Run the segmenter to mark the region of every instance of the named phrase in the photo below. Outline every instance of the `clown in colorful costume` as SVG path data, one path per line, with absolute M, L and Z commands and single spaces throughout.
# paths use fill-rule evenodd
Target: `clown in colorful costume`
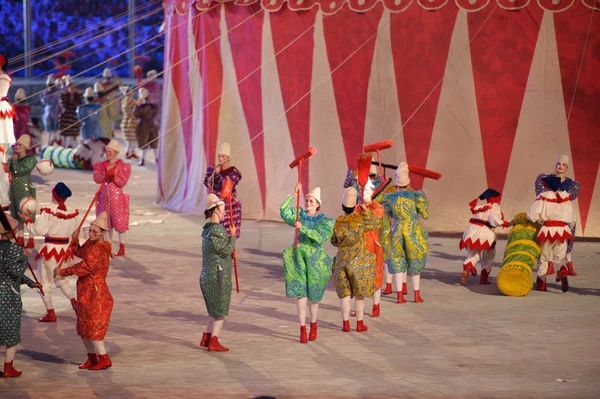
M 29 135 L 24 135 L 20 137 L 15 146 L 16 154 L 8 160 L 7 164 L 11 180 L 10 183 L 10 209 L 12 217 L 19 221 L 17 233 L 17 240 L 20 245 L 24 245 L 23 233 L 25 220 L 19 216 L 19 207 L 22 200 L 27 197 L 36 198 L 36 190 L 33 186 L 31 180 L 31 174 L 37 163 L 36 156 L 26 154 L 30 146 L 31 140 Z M 26 246 L 28 248 L 34 248 L 34 243 L 33 236 L 30 236 Z M 30 217 L 35 219 L 35 214 Z
M 12 82 L 10 76 L 3 71 L 7 64 L 7 60 L 0 53 L 0 144 L 6 144 L 13 145 L 16 141 L 14 133 L 14 126 L 13 121 L 15 118 L 15 111 L 7 96 Z
M 112 256 L 110 243 L 104 240 L 104 236 L 108 229 L 108 214 L 103 211 L 90 226 L 90 237 L 83 245 L 79 245 L 78 231 L 73 234 L 70 249 L 74 255 L 82 259 L 82 261 L 68 268 L 55 269 L 54 277 L 60 276 L 65 277 L 77 274 L 77 301 L 78 305 L 77 320 L 77 332 L 80 336 L 88 353 L 88 359 L 79 369 L 100 370 L 113 366 L 105 348 L 104 339 L 108 329 L 114 301 L 107 284 L 106 279 Z
M 543 178 L 554 175 L 560 178 L 561 181 L 558 190 L 568 192 L 572 201 L 576 200 L 578 196 L 580 188 L 580 183 L 565 176 L 569 165 L 569 157 L 566 155 L 560 155 L 557 160 L 555 166 L 554 174 L 539 174 L 534 184 L 536 197 L 542 193 L 547 190 L 546 189 L 543 184 Z M 568 241 L 567 252 L 567 268 L 570 276 L 577 276 L 572 263 L 572 253 L 574 240 L 576 229 L 576 221 L 571 228 L 571 234 L 573 238 Z
M 546 275 L 554 275 L 554 266 L 560 267 L 556 279 L 562 283 L 563 293 L 568 289 L 568 276 L 566 251 L 568 245 L 567 241 L 572 239 L 570 228 L 575 224 L 575 217 L 569 193 L 560 189 L 560 178 L 556 176 L 547 176 L 542 180 L 547 188 L 542 194 L 538 195 L 527 214 L 527 219 L 542 226 L 538 234 L 537 240 L 541 248 L 539 268 L 536 283 L 536 290 L 546 291 Z
M 72 195 L 71 191 L 64 183 L 58 182 L 52 190 L 52 205 L 41 208 L 39 216 L 33 224 L 32 219 L 27 219 L 26 223 L 30 236 L 40 235 L 45 237 L 44 243 L 38 252 L 35 258 L 44 293 L 41 297 L 48 313 L 38 321 L 43 322 L 56 322 L 57 318 L 53 306 L 51 294 L 54 270 L 65 256 L 64 266 L 67 261 L 73 259 L 73 255 L 69 250 L 69 244 L 70 238 L 77 228 L 79 220 L 79 211 L 64 203 Z M 77 301 L 67 279 L 59 276 L 53 281 L 71 302 L 73 308 L 77 313 Z
M 235 225 L 232 229 L 232 234 L 228 235 L 221 223 L 226 212 L 224 202 L 212 193 L 207 195 L 207 207 L 205 211 L 205 217 L 210 220 L 204 225 L 202 236 L 202 271 L 200 277 L 200 285 L 209 317 L 207 328 L 200 343 L 200 347 L 207 347 L 209 351 L 223 352 L 230 350 L 221 345 L 218 340 L 225 318 L 228 314 L 231 300 L 232 286 L 231 274 L 232 270 L 232 258 L 236 242 Z
M 44 110 L 42 118 L 43 119 L 44 127 L 51 137 L 58 131 L 59 123 L 58 117 L 61 111 L 60 100 L 60 90 L 56 85 L 56 80 L 51 74 L 48 78 L 46 83 L 48 88 L 40 94 L 40 101 L 44 106 Z
M 311 319 L 310 330 L 310 340 L 314 341 L 317 337 L 317 316 L 319 303 L 322 299 L 331 274 L 331 269 L 333 258 L 324 251 L 323 244 L 330 239 L 333 231 L 334 219 L 316 213 L 320 210 L 321 198 L 321 191 L 318 186 L 305 196 L 305 209 L 300 208 L 298 222 L 296 222 L 296 208 L 291 204 L 303 187 L 298 182 L 294 195 L 287 197 L 280 207 L 280 214 L 285 223 L 293 227 L 298 227 L 298 248 L 294 244 L 283 251 L 283 259 L 286 293 L 287 298 L 297 298 L 297 308 L 300 324 L 300 343 L 307 343 L 307 338 L 305 322 L 307 313 L 307 305 L 310 306 Z
M 476 277 L 477 273 L 476 264 L 481 262 L 482 268 L 480 280 L 480 284 L 489 284 L 488 277 L 491 271 L 495 255 L 496 236 L 493 229 L 500 226 L 505 227 L 510 226 L 510 223 L 505 221 L 499 203 L 501 197 L 500 193 L 492 189 L 488 189 L 479 196 L 469 203 L 471 211 L 473 215 L 469 221 L 469 225 L 463 235 L 459 245 L 460 250 L 466 249 L 467 253 L 467 258 L 463 264 L 463 271 L 461 277 L 460 283 L 466 286 L 469 273 Z M 477 206 L 477 199 L 487 201 L 487 205 Z
M 364 297 L 373 295 L 375 283 L 375 256 L 368 251 L 365 236 L 368 231 L 377 231 L 381 224 L 381 220 L 363 204 L 359 205 L 361 212 L 357 210 L 357 202 L 358 192 L 354 187 L 350 187 L 345 190 L 342 202 L 342 208 L 345 215 L 337 217 L 330 243 L 339 249 L 333 263 L 333 275 L 335 288 L 340 301 L 340 305 L 343 321 L 343 332 L 350 331 L 349 321 L 350 311 L 350 298 L 355 296 L 355 305 L 357 320 L 357 331 L 361 332 L 369 330 L 363 321 L 365 304 Z
M 108 229 L 112 235 L 113 228 L 118 232 L 120 245 L 117 256 L 123 256 L 125 253 L 125 244 L 126 234 L 129 224 L 129 196 L 123 192 L 123 188 L 127 183 L 131 173 L 131 165 L 127 164 L 116 158 L 120 150 L 119 144 L 116 140 L 112 140 L 106 147 L 107 160 L 94 165 L 94 181 L 102 186 L 96 205 L 96 212 L 98 216 L 105 211 L 109 214 L 109 225 Z
M 76 113 L 81 125 L 81 140 L 98 139 L 102 138 L 102 133 L 98 122 L 101 106 L 94 102 L 94 93 L 92 88 L 88 87 L 84 93 L 84 98 L 85 104 L 77 105 Z
M 236 228 L 236 237 L 239 238 L 241 233 L 242 209 L 241 202 L 237 199 L 236 192 L 236 188 L 242 178 L 240 171 L 230 164 L 231 148 L 228 143 L 223 143 L 220 148 L 218 154 L 218 160 L 219 164 L 211 166 L 207 169 L 205 174 L 204 185 L 208 188 L 210 193 L 214 193 L 219 197 L 226 179 L 229 179 L 233 184 L 232 194 L 231 196 L 233 211 L 233 221 Z M 230 236 L 230 219 L 229 204 L 227 204 L 227 210 L 222 224 Z
M 419 216 L 426 220 L 429 216 L 428 209 L 428 199 L 422 190 L 414 191 L 410 186 L 410 180 L 408 176 L 408 166 L 407 162 L 401 162 L 396 171 L 394 185 L 398 191 L 384 195 L 382 202 L 386 215 L 391 218 L 390 245 L 388 259 L 388 271 L 393 273 L 397 289 L 405 284 L 407 273 L 411 272 L 415 303 L 423 302 L 420 293 L 420 274 L 426 266 L 426 258 L 428 251 L 428 233 L 419 226 Z M 399 290 L 397 303 L 405 303 L 404 290 Z

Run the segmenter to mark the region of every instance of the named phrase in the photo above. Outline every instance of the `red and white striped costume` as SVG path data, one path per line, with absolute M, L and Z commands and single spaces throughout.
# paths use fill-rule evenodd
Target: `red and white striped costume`
M 547 191 L 540 194 L 533 203 L 527 214 L 527 218 L 531 221 L 542 225 L 537 238 L 541 247 L 540 262 L 538 273 L 538 277 L 546 276 L 548 270 L 549 262 L 552 262 L 553 266 L 559 267 L 567 264 L 566 252 L 567 252 L 568 241 L 573 239 L 570 228 L 575 222 L 575 215 L 573 211 L 571 197 L 567 191 Z
M 498 203 L 488 203 L 481 206 L 475 206 L 471 207 L 472 217 L 469 221 L 469 225 L 463 235 L 459 245 L 460 249 L 466 249 L 467 253 L 467 258 L 463 265 L 470 268 L 481 262 L 483 268 L 485 268 L 490 273 L 495 256 L 496 235 L 493 229 L 500 226 L 506 227 L 510 224 L 504 220 L 504 216 Z
M 57 267 L 63 256 L 68 256 L 63 265 L 65 266 L 73 259 L 73 255 L 69 250 L 69 244 L 71 236 L 78 226 L 79 220 L 79 211 L 65 204 L 66 210 L 62 210 L 58 209 L 59 204 L 52 204 L 40 209 L 40 215 L 36 218 L 35 222 L 28 222 L 27 227 L 31 236 L 37 235 L 45 236 L 45 241 L 35 258 L 38 266 L 38 275 L 41 276 L 41 282 L 45 293 L 49 294 L 52 288 L 53 274 L 54 269 Z M 56 283 L 59 287 L 62 282 L 63 278 L 57 276 Z

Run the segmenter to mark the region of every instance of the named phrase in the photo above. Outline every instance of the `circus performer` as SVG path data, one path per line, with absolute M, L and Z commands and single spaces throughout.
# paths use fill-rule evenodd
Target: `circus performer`
M 570 161 L 568 155 L 560 155 L 557 159 L 553 175 L 554 175 L 560 178 L 560 191 L 564 191 L 568 192 L 572 201 L 576 200 L 579 193 L 580 183 L 566 176 Z M 571 227 L 571 235 L 572 237 L 568 242 L 566 258 L 567 256 L 567 269 L 570 276 L 578 276 L 573 267 L 572 258 L 573 243 L 576 230 L 576 221 Z M 541 174 L 536 178 L 535 185 L 535 192 L 536 197 L 546 190 L 543 184 L 543 178 L 550 175 L 545 174 Z
M 59 129 L 59 115 L 61 112 L 60 88 L 58 86 L 58 79 L 55 79 L 53 75 L 49 75 L 46 82 L 47 89 L 40 94 L 40 100 L 44 106 L 43 117 L 44 128 L 49 133 L 49 142 L 52 143 L 59 138 L 56 135 Z
M 85 363 L 79 366 L 80 369 L 99 370 L 111 367 L 112 363 L 105 348 L 104 339 L 108 329 L 114 301 L 107 284 L 106 279 L 110 264 L 111 255 L 111 244 L 103 239 L 109 227 L 108 216 L 106 212 L 102 212 L 90 225 L 89 238 L 83 245 L 79 245 L 79 231 L 74 232 L 71 238 L 70 250 L 76 256 L 83 260 L 72 266 L 54 270 L 54 278 L 60 277 L 65 278 L 72 275 L 78 276 L 77 283 L 77 332 L 80 336 L 87 351 L 88 357 Z
M 60 99 L 62 110 L 61 114 L 59 116 L 59 125 L 62 142 L 60 143 L 66 148 L 76 148 L 76 138 L 80 132 L 80 125 L 77 116 L 77 107 L 83 103 L 83 98 L 81 93 L 75 86 L 72 78 L 68 77 L 64 81 L 65 88 L 60 95 Z
M 68 251 L 70 237 L 77 228 L 79 214 L 78 210 L 65 203 L 72 194 L 70 189 L 63 183 L 59 181 L 52 190 L 52 205 L 41 208 L 40 213 L 35 222 L 21 215 L 25 220 L 30 236 L 39 235 L 45 237 L 44 243 L 38 252 L 35 258 L 44 293 L 41 297 L 46 309 L 46 315 L 38 320 L 42 322 L 56 322 L 57 318 L 55 313 L 51 294 L 53 279 L 53 272 L 63 258 L 72 259 L 72 254 Z M 59 277 L 53 281 L 70 301 L 74 311 L 77 312 L 77 303 L 68 279 Z
M 333 258 L 324 251 L 323 244 L 330 239 L 333 231 L 334 219 L 319 213 L 321 204 L 321 189 L 317 187 L 310 191 L 305 198 L 305 209 L 301 209 L 296 222 L 296 209 L 291 204 L 302 188 L 302 184 L 298 183 L 293 194 L 287 197 L 280 207 L 281 218 L 289 225 L 298 228 L 298 246 L 292 245 L 283 251 L 283 259 L 286 293 L 287 298 L 297 298 L 297 310 L 300 323 L 300 343 L 307 343 L 308 339 L 314 341 L 317 337 L 317 320 L 319 304 L 323 297 L 328 282 L 330 278 Z M 307 306 L 309 306 L 311 319 L 310 328 L 310 336 L 307 337 L 306 326 Z
M 134 115 L 134 108 L 136 104 L 135 100 L 133 97 L 134 93 L 129 86 L 121 86 L 120 91 L 123 96 L 121 103 L 122 117 L 120 127 L 126 142 L 126 153 L 125 158 L 128 159 L 132 158 L 137 159 L 138 157 L 135 152 L 137 140 L 136 129 L 139 120 Z
M 15 137 L 18 141 L 18 138 L 25 134 L 30 135 L 29 128 L 30 119 L 31 111 L 31 106 L 25 103 L 26 96 L 26 92 L 23 88 L 19 88 L 15 94 L 15 99 L 14 108 L 16 117 L 14 121 L 14 129 Z
M 338 252 L 332 264 L 334 283 L 340 303 L 343 324 L 342 331 L 346 332 L 350 331 L 349 319 L 350 315 L 351 297 L 355 297 L 355 305 L 357 321 L 356 331 L 360 332 L 367 331 L 368 327 L 364 323 L 365 297 L 373 296 L 375 284 L 375 256 L 368 251 L 365 236 L 368 231 L 377 231 L 381 224 L 381 220 L 363 204 L 357 205 L 358 191 L 353 187 L 348 187 L 344 192 L 342 207 L 344 214 L 336 219 L 331 239 L 331 244 L 338 248 Z
M 7 61 L 4 56 L 0 54 L 0 144 L 7 145 L 13 145 L 16 141 L 14 133 L 14 125 L 13 121 L 15 118 L 15 111 L 7 96 L 12 81 L 9 75 L 4 72 L 4 70 L 7 66 Z M 3 162 L 5 162 L 5 158 L 3 158 Z
M 118 100 L 118 90 L 121 85 L 121 81 L 117 76 L 113 76 L 113 72 L 109 68 L 105 68 L 102 75 L 103 79 L 94 85 L 94 89 L 98 97 L 97 102 L 102 105 L 102 109 L 99 121 L 102 131 L 102 137 L 106 139 L 112 139 L 114 122 L 118 120 L 120 116 L 120 104 Z
M 205 212 L 205 218 L 210 220 L 203 226 L 202 239 L 202 271 L 200 277 L 200 285 L 209 318 L 206 330 L 203 334 L 200 346 L 207 347 L 209 351 L 225 352 L 230 350 L 220 344 L 218 338 L 229 311 L 232 289 L 232 255 L 235 248 L 236 238 L 236 232 L 235 225 L 231 230 L 231 234 L 227 233 L 222 224 L 226 213 L 224 202 L 212 193 L 207 195 L 207 206 Z
M 204 184 L 209 190 L 209 191 L 218 195 L 221 193 L 225 179 L 229 179 L 233 183 L 232 196 L 231 196 L 233 207 L 233 219 L 236 230 L 236 237 L 239 238 L 241 232 L 242 206 L 236 195 L 236 188 L 242 178 L 240 171 L 235 167 L 231 165 L 231 146 L 227 143 L 223 143 L 220 148 L 218 154 L 218 164 L 211 166 L 206 170 Z M 230 236 L 230 215 L 227 211 L 223 222 L 222 223 Z
M 488 188 L 480 196 L 469 203 L 472 216 L 459 244 L 460 249 L 466 249 L 467 257 L 463 264 L 463 270 L 460 281 L 461 284 L 466 286 L 468 275 L 477 276 L 476 264 L 481 262 L 481 268 L 480 284 L 491 284 L 488 280 L 495 257 L 496 235 L 494 231 L 496 227 L 508 227 L 512 224 L 504 220 L 504 216 L 499 205 L 501 194 L 495 190 Z M 486 205 L 477 206 L 478 199 L 487 201 Z
M 8 161 L 8 167 L 11 180 L 10 183 L 10 210 L 12 217 L 18 220 L 17 241 L 21 246 L 25 243 L 23 237 L 25 220 L 19 215 L 19 207 L 22 200 L 27 197 L 36 199 L 36 190 L 33 186 L 31 180 L 31 174 L 37 163 L 37 158 L 33 155 L 28 155 L 27 152 L 30 148 L 31 140 L 29 135 L 25 134 L 19 138 L 15 146 L 16 153 Z M 34 240 L 31 234 L 25 247 L 30 248 L 34 248 Z M 30 217 L 35 220 L 35 214 Z
M 559 269 L 555 280 L 561 283 L 562 291 L 566 292 L 569 288 L 568 284 L 567 253 L 568 240 L 572 240 L 571 229 L 575 222 L 575 217 L 570 195 L 567 191 L 561 190 L 561 180 L 559 176 L 549 175 L 541 179 L 546 191 L 538 195 L 527 214 L 527 219 L 542 226 L 538 233 L 537 240 L 541 248 L 540 259 L 536 282 L 536 290 L 546 291 L 546 276 L 555 274 L 555 266 Z
M 120 151 L 119 143 L 115 140 L 111 140 L 106 147 L 106 154 L 107 160 L 98 163 L 94 165 L 94 181 L 102 186 L 96 205 L 96 212 L 98 216 L 105 211 L 108 213 L 108 230 L 112 239 L 113 228 L 118 232 L 119 244 L 119 250 L 115 256 L 121 256 L 125 255 L 125 241 L 129 223 L 129 196 L 122 191 L 129 179 L 131 172 L 131 166 L 116 158 Z
M 147 79 L 142 83 L 142 87 L 148 90 L 149 94 L 147 101 L 153 104 L 159 104 L 160 97 L 160 84 L 157 80 L 158 74 L 156 70 L 151 70 L 147 72 Z
M 101 106 L 94 102 L 94 90 L 90 87 L 87 87 L 84 93 L 84 99 L 85 103 L 78 106 L 76 112 L 81 125 L 81 140 L 98 139 L 102 138 L 102 133 L 99 124 L 99 119 L 101 110 Z
M 158 106 L 155 104 L 147 102 L 149 92 L 144 88 L 140 88 L 138 92 L 138 103 L 134 109 L 134 117 L 140 119 L 136 127 L 136 135 L 138 144 L 141 151 L 139 165 L 142 166 L 145 164 L 145 156 L 148 148 L 152 148 L 156 160 L 158 159 L 156 150 L 158 146 L 158 127 L 156 124 L 155 120 L 158 114 Z
M 368 231 L 366 233 L 366 243 L 368 251 L 375 256 L 375 284 L 373 298 L 373 304 L 371 317 L 378 317 L 380 314 L 380 306 L 381 290 L 383 282 L 384 272 L 384 253 L 381 241 L 381 236 L 383 229 L 383 220 L 385 217 L 385 213 L 382 205 L 379 203 L 373 200 L 372 196 L 374 192 L 375 187 L 371 179 L 369 179 L 364 190 L 364 202 L 368 209 L 374 213 L 381 222 L 378 230 Z
M 5 378 L 19 377 L 22 373 L 13 367 L 17 346 L 21 342 L 20 326 L 21 328 L 22 305 L 20 286 L 24 284 L 31 288 L 42 288 L 24 274 L 27 269 L 28 261 L 22 247 L 10 241 L 12 235 L 11 231 L 16 227 L 17 221 L 10 216 L 3 213 L 0 216 L 0 260 L 0 347 L 6 347 L 4 367 L 4 371 L 0 375 Z
M 410 182 L 408 166 L 407 162 L 401 162 L 395 172 L 394 185 L 397 191 L 392 193 L 384 194 L 382 202 L 385 212 L 391 219 L 390 244 L 388 262 L 388 270 L 394 274 L 395 283 L 398 290 L 397 303 L 406 303 L 404 288 L 408 272 L 411 273 L 414 293 L 414 303 L 423 303 L 420 293 L 420 274 L 426 266 L 426 258 L 428 251 L 428 233 L 419 226 L 419 218 L 428 219 L 428 201 L 425 193 L 421 190 L 416 191 L 410 188 Z

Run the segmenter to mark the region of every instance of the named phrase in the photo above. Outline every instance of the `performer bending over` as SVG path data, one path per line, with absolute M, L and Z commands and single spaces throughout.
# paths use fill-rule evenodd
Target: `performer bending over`
M 505 221 L 499 203 L 501 198 L 501 194 L 495 190 L 489 188 L 479 196 L 469 203 L 473 216 L 469 221 L 469 225 L 465 231 L 459 244 L 460 249 L 466 249 L 467 253 L 467 258 L 463 264 L 463 270 L 460 281 L 462 285 L 466 286 L 469 273 L 476 277 L 477 271 L 475 265 L 480 262 L 482 267 L 480 280 L 480 284 L 490 284 L 488 278 L 491 271 L 495 255 L 496 236 L 493 229 L 500 226 L 505 227 L 509 227 L 510 223 Z M 487 201 L 487 205 L 477 206 L 477 199 Z
M 77 332 L 81 337 L 88 354 L 88 358 L 86 362 L 78 367 L 81 369 L 100 370 L 111 367 L 112 363 L 105 349 L 104 339 L 108 328 L 114 301 L 106 282 L 106 277 L 110 266 L 111 250 L 110 242 L 104 241 L 104 235 L 108 229 L 108 214 L 104 211 L 90 224 L 89 239 L 80 247 L 78 231 L 72 235 L 70 249 L 74 255 L 83 260 L 69 268 L 54 269 L 54 277 L 66 277 L 72 275 L 77 275 L 77 300 L 78 304 L 77 321 Z
M 334 219 L 319 213 L 321 203 L 321 189 L 317 187 L 308 193 L 305 198 L 305 209 L 301 209 L 297 223 L 296 220 L 296 209 L 291 205 L 302 186 L 299 182 L 293 195 L 287 197 L 280 207 L 281 218 L 289 225 L 298 228 L 298 248 L 294 244 L 283 251 L 283 258 L 286 292 L 287 298 L 297 298 L 297 310 L 300 323 L 300 343 L 307 343 L 307 336 L 305 323 L 309 301 L 311 319 L 309 340 L 314 341 L 317 337 L 317 318 L 319 303 L 322 299 L 331 274 L 331 269 L 333 258 L 324 251 L 323 244 L 330 239 L 333 231 Z
M 224 203 L 213 193 L 207 195 L 207 207 L 205 211 L 205 217 L 210 220 L 203 226 L 202 241 L 202 271 L 200 277 L 200 285 L 209 317 L 206 330 L 203 334 L 200 344 L 201 347 L 207 347 L 209 351 L 217 351 L 222 352 L 230 350 L 221 345 L 218 340 L 225 318 L 228 314 L 231 300 L 232 284 L 231 274 L 232 268 L 232 255 L 235 248 L 236 236 L 236 229 L 234 225 L 231 230 L 229 237 L 221 223 L 226 213 Z

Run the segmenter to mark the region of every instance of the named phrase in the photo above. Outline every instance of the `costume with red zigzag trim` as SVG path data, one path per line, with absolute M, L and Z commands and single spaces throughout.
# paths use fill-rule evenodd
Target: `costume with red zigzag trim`
M 16 141 L 14 133 L 14 120 L 16 116 L 15 110 L 13 106 L 10 102 L 7 96 L 12 81 L 9 75 L 0 72 L 0 143 L 13 145 Z
M 564 191 L 546 191 L 537 196 L 527 214 L 527 219 L 535 223 L 543 225 L 538 234 L 538 242 L 541 246 L 540 263 L 538 273 L 538 277 L 542 277 L 546 275 L 548 270 L 548 263 L 552 262 L 556 270 L 560 269 L 560 267 L 567 264 L 566 254 L 567 250 L 568 240 L 572 240 L 572 236 L 570 227 L 575 223 L 575 216 L 569 194 Z

